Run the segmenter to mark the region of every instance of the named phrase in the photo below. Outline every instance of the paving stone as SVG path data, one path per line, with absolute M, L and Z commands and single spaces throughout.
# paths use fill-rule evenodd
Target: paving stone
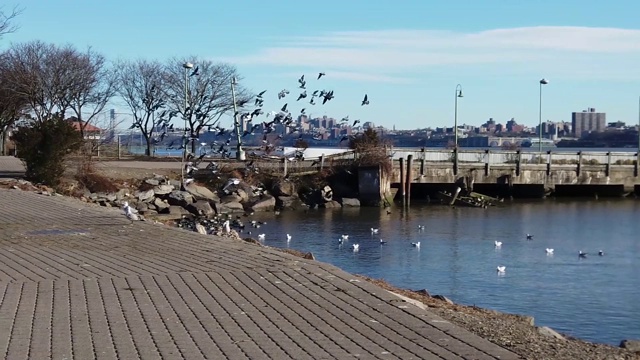
M 339 359 L 357 357 L 370 359 L 519 359 L 514 354 L 413 305 L 400 307 L 397 297 L 370 283 L 354 280 L 354 276 L 330 265 L 303 259 L 273 249 L 224 238 L 215 238 L 144 222 L 131 224 L 118 210 L 94 206 L 63 197 L 48 197 L 18 190 L 0 190 L 0 334 L 0 357 L 15 359 L 51 358 L 56 359 L 220 359 Z

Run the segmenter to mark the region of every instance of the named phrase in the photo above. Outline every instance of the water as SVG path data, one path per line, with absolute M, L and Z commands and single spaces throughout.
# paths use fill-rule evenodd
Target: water
M 390 215 L 378 208 L 311 210 L 307 212 L 283 212 L 274 220 L 272 214 L 261 214 L 268 223 L 259 229 L 253 229 L 255 239 L 258 233 L 266 233 L 265 245 L 312 251 L 318 260 L 333 264 L 350 272 L 383 279 L 400 288 L 426 289 L 432 294 L 443 294 L 456 302 L 508 312 L 535 316 L 536 325 L 549 326 L 570 335 L 592 341 L 616 345 L 624 338 L 640 338 L 640 221 L 640 203 L 630 200 L 570 201 L 547 200 L 536 202 L 506 204 L 485 210 L 473 208 L 451 208 L 444 206 L 412 206 L 409 213 L 397 208 Z M 337 240 L 343 234 L 349 234 L 349 241 L 340 247 Z M 499 276 L 496 272 L 497 265 L 507 266 L 505 276 Z M 360 243 L 360 252 L 354 253 L 349 246 L 354 243 Z M 590 253 L 587 259 L 578 259 L 579 250 Z M 555 248 L 555 255 L 547 256 L 544 248 Z M 495 249 L 494 240 L 503 242 L 502 249 Z M 526 233 L 534 234 L 534 241 L 526 241 Z M 410 245 L 415 241 L 421 241 L 420 250 Z M 378 235 L 371 235 L 371 227 L 380 229 Z M 286 233 L 292 234 L 292 241 L 287 245 Z M 380 245 L 380 239 L 387 240 L 387 245 Z M 596 255 L 602 248 L 606 256 Z M 417 225 L 424 225 L 426 230 L 419 230 Z

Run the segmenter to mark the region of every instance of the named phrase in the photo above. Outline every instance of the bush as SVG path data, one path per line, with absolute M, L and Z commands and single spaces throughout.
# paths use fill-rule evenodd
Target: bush
M 354 166 L 380 166 L 381 172 L 384 174 L 390 174 L 392 171 L 392 164 L 387 151 L 389 144 L 379 137 L 378 133 L 373 129 L 369 128 L 362 133 L 352 138 L 348 146 L 356 152 L 356 158 L 354 162 Z
M 65 158 L 71 153 L 80 149 L 83 143 L 82 135 L 69 122 L 57 117 L 46 121 L 33 123 L 19 127 L 13 134 L 12 139 L 16 145 L 18 157 L 25 163 L 26 169 L 25 177 L 30 181 L 50 186 L 58 185 L 65 170 Z

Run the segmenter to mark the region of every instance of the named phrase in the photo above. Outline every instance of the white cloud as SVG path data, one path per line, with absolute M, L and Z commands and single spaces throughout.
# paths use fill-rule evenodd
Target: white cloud
M 640 63 L 640 30 L 609 28 L 541 26 L 506 29 L 497 29 L 471 33 L 423 30 L 396 30 L 333 32 L 317 36 L 282 39 L 281 43 L 259 49 L 255 54 L 221 59 L 243 65 L 295 66 L 322 69 L 333 68 L 346 79 L 389 82 L 397 81 L 395 74 L 424 71 L 428 68 L 448 66 L 468 67 L 482 65 L 517 68 L 527 71 L 568 69 L 574 72 L 574 76 L 588 72 L 595 68 L 602 72 L 601 77 L 608 73 L 620 77 L 621 73 L 627 73 L 620 67 Z M 629 74 L 640 72 L 630 68 Z

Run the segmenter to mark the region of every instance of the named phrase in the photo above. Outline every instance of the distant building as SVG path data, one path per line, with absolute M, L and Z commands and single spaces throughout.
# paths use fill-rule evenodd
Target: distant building
M 84 138 L 87 140 L 102 140 L 102 135 L 103 129 L 99 128 L 95 126 L 79 120 L 75 117 L 71 117 L 65 120 L 69 121 L 76 130 L 80 131 L 82 125 L 84 128 Z
M 584 110 L 581 112 L 572 112 L 572 125 L 573 133 L 575 137 L 582 137 L 585 133 L 594 132 L 601 132 L 605 130 L 606 126 L 606 113 L 602 113 L 596 112 L 596 108 L 589 108 L 588 110 Z

